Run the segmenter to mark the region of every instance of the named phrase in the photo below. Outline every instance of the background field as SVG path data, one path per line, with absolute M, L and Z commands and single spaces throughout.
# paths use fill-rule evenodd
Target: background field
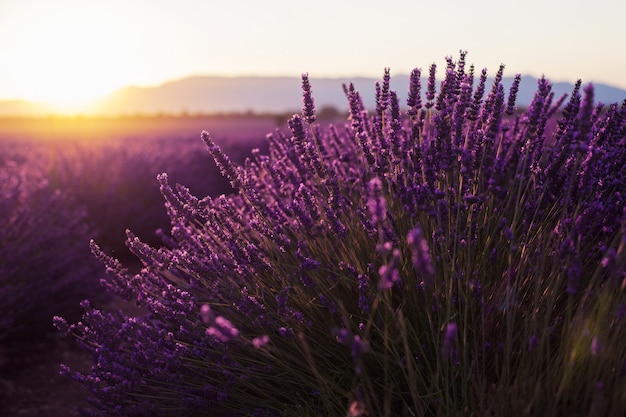
M 59 363 L 67 363 L 78 369 L 89 369 L 90 356 L 78 349 L 73 340 L 59 339 L 52 325 L 52 314 L 67 314 L 78 318 L 80 301 L 88 296 L 96 305 L 133 310 L 132 306 L 104 294 L 97 283 L 104 270 L 88 251 L 89 238 L 93 238 L 115 256 L 128 261 L 133 258 L 125 247 L 125 230 L 130 229 L 147 242 L 158 245 L 162 242 L 155 233 L 157 228 L 170 229 L 156 175 L 166 171 L 174 182 L 180 182 L 200 196 L 228 193 L 231 187 L 222 177 L 200 139 L 200 132 L 207 129 L 218 144 L 237 162 L 241 163 L 254 147 L 266 147 L 265 135 L 281 127 L 279 119 L 286 125 L 286 117 L 269 115 L 257 116 L 248 114 L 186 117 L 161 116 L 116 118 L 92 117 L 0 118 L 0 171 L 3 175 L 4 228 L 0 236 L 1 255 L 7 258 L 3 262 L 13 267 L 1 280 L 24 283 L 30 301 L 18 313 L 14 304 L 16 299 L 12 293 L 0 307 L 2 315 L 14 315 L 16 319 L 0 331 L 0 415 L 71 416 L 75 406 L 86 405 L 87 392 L 70 379 L 59 375 Z M 84 213 L 81 223 L 87 227 L 71 239 L 54 233 L 77 213 Z M 42 310 L 43 298 L 50 297 L 49 280 L 67 282 Z M 72 274 L 72 268 L 62 268 L 71 261 L 86 267 L 81 274 Z M 26 210 L 39 220 L 35 223 L 25 222 Z M 0 288 L 13 289 L 12 283 L 2 282 Z M 53 203 L 55 194 L 64 196 L 59 204 Z M 81 289 L 71 294 L 65 289 L 71 286 Z M 15 189 L 22 198 L 9 199 Z M 17 239 L 10 233 L 11 229 L 24 238 Z M 44 237 L 42 243 L 33 239 L 35 235 Z M 7 186 L 17 178 L 16 188 Z M 51 275 L 53 269 L 60 269 L 56 275 Z M 78 237 L 79 243 L 70 242 Z M 33 288 L 44 289 L 37 293 Z

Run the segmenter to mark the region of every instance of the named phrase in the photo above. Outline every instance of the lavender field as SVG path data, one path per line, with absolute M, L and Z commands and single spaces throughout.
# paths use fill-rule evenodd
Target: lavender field
M 0 317 L 0 381 L 3 385 L 0 401 L 9 416 L 21 410 L 21 415 L 40 415 L 43 406 L 47 415 L 72 416 L 73 403 L 65 403 L 54 415 L 56 401 L 69 401 L 65 392 L 79 389 L 79 396 L 68 395 L 70 402 L 86 396 L 77 384 L 69 385 L 58 379 L 60 358 L 80 363 L 89 360 L 71 344 L 60 339 L 52 324 L 52 316 L 60 314 L 77 321 L 81 316 L 80 301 L 89 299 L 97 305 L 128 308 L 99 285 L 105 269 L 89 251 L 89 240 L 95 239 L 114 256 L 136 263 L 124 243 L 126 229 L 131 229 L 154 245 L 162 242 L 156 230 L 169 231 L 169 222 L 156 176 L 165 171 L 201 195 L 218 195 L 232 191 L 198 138 L 199 126 L 212 127 L 223 146 L 240 162 L 255 148 L 267 148 L 265 135 L 276 128 L 275 119 L 268 117 L 234 116 L 181 118 L 160 116 L 156 117 L 110 118 L 96 119 L 56 118 L 52 120 L 17 118 L 0 120 L 0 212 L 2 216 L 0 232 Z M 42 381 L 56 381 L 47 389 L 41 389 Z M 49 397 L 42 399 L 39 390 Z
M 411 73 L 408 97 L 399 97 L 391 86 L 389 69 L 376 86 L 376 109 L 367 109 L 354 85 L 344 85 L 349 119 L 331 123 L 319 120 L 314 100 L 315 86 L 302 74 L 302 111 L 277 126 L 274 119 L 209 123 L 191 135 L 92 141 L 27 140 L 2 142 L 0 220 L 0 348 L 3 356 L 0 399 L 8 411 L 18 413 L 16 379 L 33 363 L 31 346 L 44 346 L 35 353 L 44 357 L 53 345 L 60 375 L 90 402 L 58 396 L 68 416 L 79 406 L 88 415 L 117 416 L 584 416 L 626 416 L 626 207 L 626 103 L 595 103 L 592 85 L 577 84 L 568 97 L 554 97 L 548 78 L 538 79 L 535 97 L 526 110 L 515 105 L 520 77 L 505 91 L 501 66 L 487 84 L 487 70 L 477 70 L 460 57 Z M 59 355 L 58 346 L 82 356 Z

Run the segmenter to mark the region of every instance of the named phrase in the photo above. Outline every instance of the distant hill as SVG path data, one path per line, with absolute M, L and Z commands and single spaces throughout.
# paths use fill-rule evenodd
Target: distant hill
M 85 114 L 94 113 L 108 115 L 120 115 L 168 113 L 172 114 L 189 113 L 250 112 L 261 113 L 280 113 L 296 111 L 301 107 L 300 77 L 236 77 L 194 76 L 164 83 L 154 87 L 129 87 L 121 89 L 105 97 L 86 110 Z M 367 107 L 374 108 L 374 86 L 377 79 L 360 77 L 354 78 L 319 78 L 311 77 L 311 81 L 316 107 L 332 106 L 342 111 L 347 109 L 347 103 L 341 84 L 352 82 L 361 94 Z M 53 113 L 48 106 L 22 101 L 0 101 L 0 115 L 43 115 Z M 595 100 L 607 103 L 620 102 L 626 98 L 626 90 L 602 84 L 595 84 Z M 536 89 L 536 78 L 529 76 L 523 76 L 517 101 L 517 106 L 528 106 Z M 408 75 L 398 75 L 391 78 L 391 88 L 396 90 L 404 105 L 408 89 Z M 554 83 L 553 88 L 557 97 L 571 92 L 574 86 L 569 83 Z M 514 78 L 508 77 L 502 81 L 507 91 Z

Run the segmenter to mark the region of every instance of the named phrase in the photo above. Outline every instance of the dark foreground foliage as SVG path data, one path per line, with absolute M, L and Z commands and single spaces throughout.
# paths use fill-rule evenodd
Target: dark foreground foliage
M 136 275 L 92 243 L 93 253 L 108 267 L 107 289 L 146 308 L 150 313 L 136 318 L 95 309 L 86 301 L 83 321 L 71 325 L 58 316 L 55 323 L 95 355 L 90 371 L 78 374 L 63 366 L 63 371 L 90 389 L 103 415 L 149 416 L 314 416 L 539 415 L 626 415 L 625 280 L 626 103 L 606 105 L 593 102 L 593 88 L 577 84 L 568 101 L 554 100 L 548 79 L 540 78 L 534 100 L 522 115 L 515 111 L 516 82 L 508 93 L 501 85 L 502 67 L 487 86 L 485 70 L 476 78 L 463 53 L 457 61 L 448 58 L 443 79 L 437 88 L 433 64 L 423 94 L 419 68 L 413 71 L 406 111 L 400 111 L 400 100 L 390 86 L 388 69 L 377 87 L 377 108 L 369 113 L 351 84 L 345 87 L 351 114 L 348 125 L 324 128 L 317 124 L 308 76 L 303 76 L 303 111 L 289 120 L 290 135 L 268 135 L 269 153 L 257 152 L 241 166 L 233 163 L 204 131 L 201 139 L 236 192 L 227 196 L 197 198 L 163 174 L 159 178 L 172 228 L 162 248 L 147 246 L 129 230 L 127 244 L 144 265 Z

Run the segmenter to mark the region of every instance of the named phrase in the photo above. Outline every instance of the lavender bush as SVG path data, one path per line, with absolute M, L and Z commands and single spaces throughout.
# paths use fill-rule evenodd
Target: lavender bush
M 45 170 L 33 165 L 33 161 L 44 156 L 34 151 L 29 157 L 20 152 L 10 151 L 14 147 L 6 143 L 0 155 L 0 347 L 16 346 L 16 339 L 27 339 L 29 348 L 38 340 L 54 330 L 50 324 L 53 314 L 63 312 L 78 319 L 81 315 L 81 309 L 77 308 L 77 302 L 86 297 L 93 297 L 101 266 L 90 258 L 86 246 L 92 233 L 87 224 L 85 211 L 78 205 L 69 191 L 56 188 L 49 183 Z M 20 345 L 17 353 L 23 352 L 24 346 Z
M 622 415 L 626 414 L 625 275 L 624 193 L 626 176 L 626 104 L 594 104 L 591 84 L 581 94 L 579 81 L 567 102 L 554 99 L 548 79 L 540 78 L 533 102 L 523 114 L 514 108 L 519 76 L 507 95 L 501 83 L 503 66 L 488 87 L 485 69 L 476 80 L 473 66 L 466 65 L 464 52 L 456 62 L 449 57 L 438 89 L 433 63 L 422 95 L 421 69 L 413 70 L 406 111 L 390 85 L 389 69 L 377 87 L 377 108 L 369 113 L 351 84 L 345 87 L 351 113 L 348 125 L 324 128 L 317 124 L 309 76 L 303 75 L 303 111 L 289 120 L 290 134 L 268 135 L 269 153 L 257 152 L 241 166 L 233 163 L 204 131 L 201 136 L 216 163 L 237 192 L 227 196 L 198 198 L 163 174 L 158 177 L 172 226 L 167 247 L 152 248 L 128 231 L 127 244 L 145 266 L 135 275 L 92 242 L 92 251 L 108 267 L 107 289 L 146 308 L 150 313 L 136 318 L 95 309 L 86 301 L 83 321 L 70 325 L 58 316 L 54 322 L 94 354 L 94 367 L 81 373 L 62 366 L 62 370 L 89 388 L 104 415 L 340 416 L 513 415 Z

